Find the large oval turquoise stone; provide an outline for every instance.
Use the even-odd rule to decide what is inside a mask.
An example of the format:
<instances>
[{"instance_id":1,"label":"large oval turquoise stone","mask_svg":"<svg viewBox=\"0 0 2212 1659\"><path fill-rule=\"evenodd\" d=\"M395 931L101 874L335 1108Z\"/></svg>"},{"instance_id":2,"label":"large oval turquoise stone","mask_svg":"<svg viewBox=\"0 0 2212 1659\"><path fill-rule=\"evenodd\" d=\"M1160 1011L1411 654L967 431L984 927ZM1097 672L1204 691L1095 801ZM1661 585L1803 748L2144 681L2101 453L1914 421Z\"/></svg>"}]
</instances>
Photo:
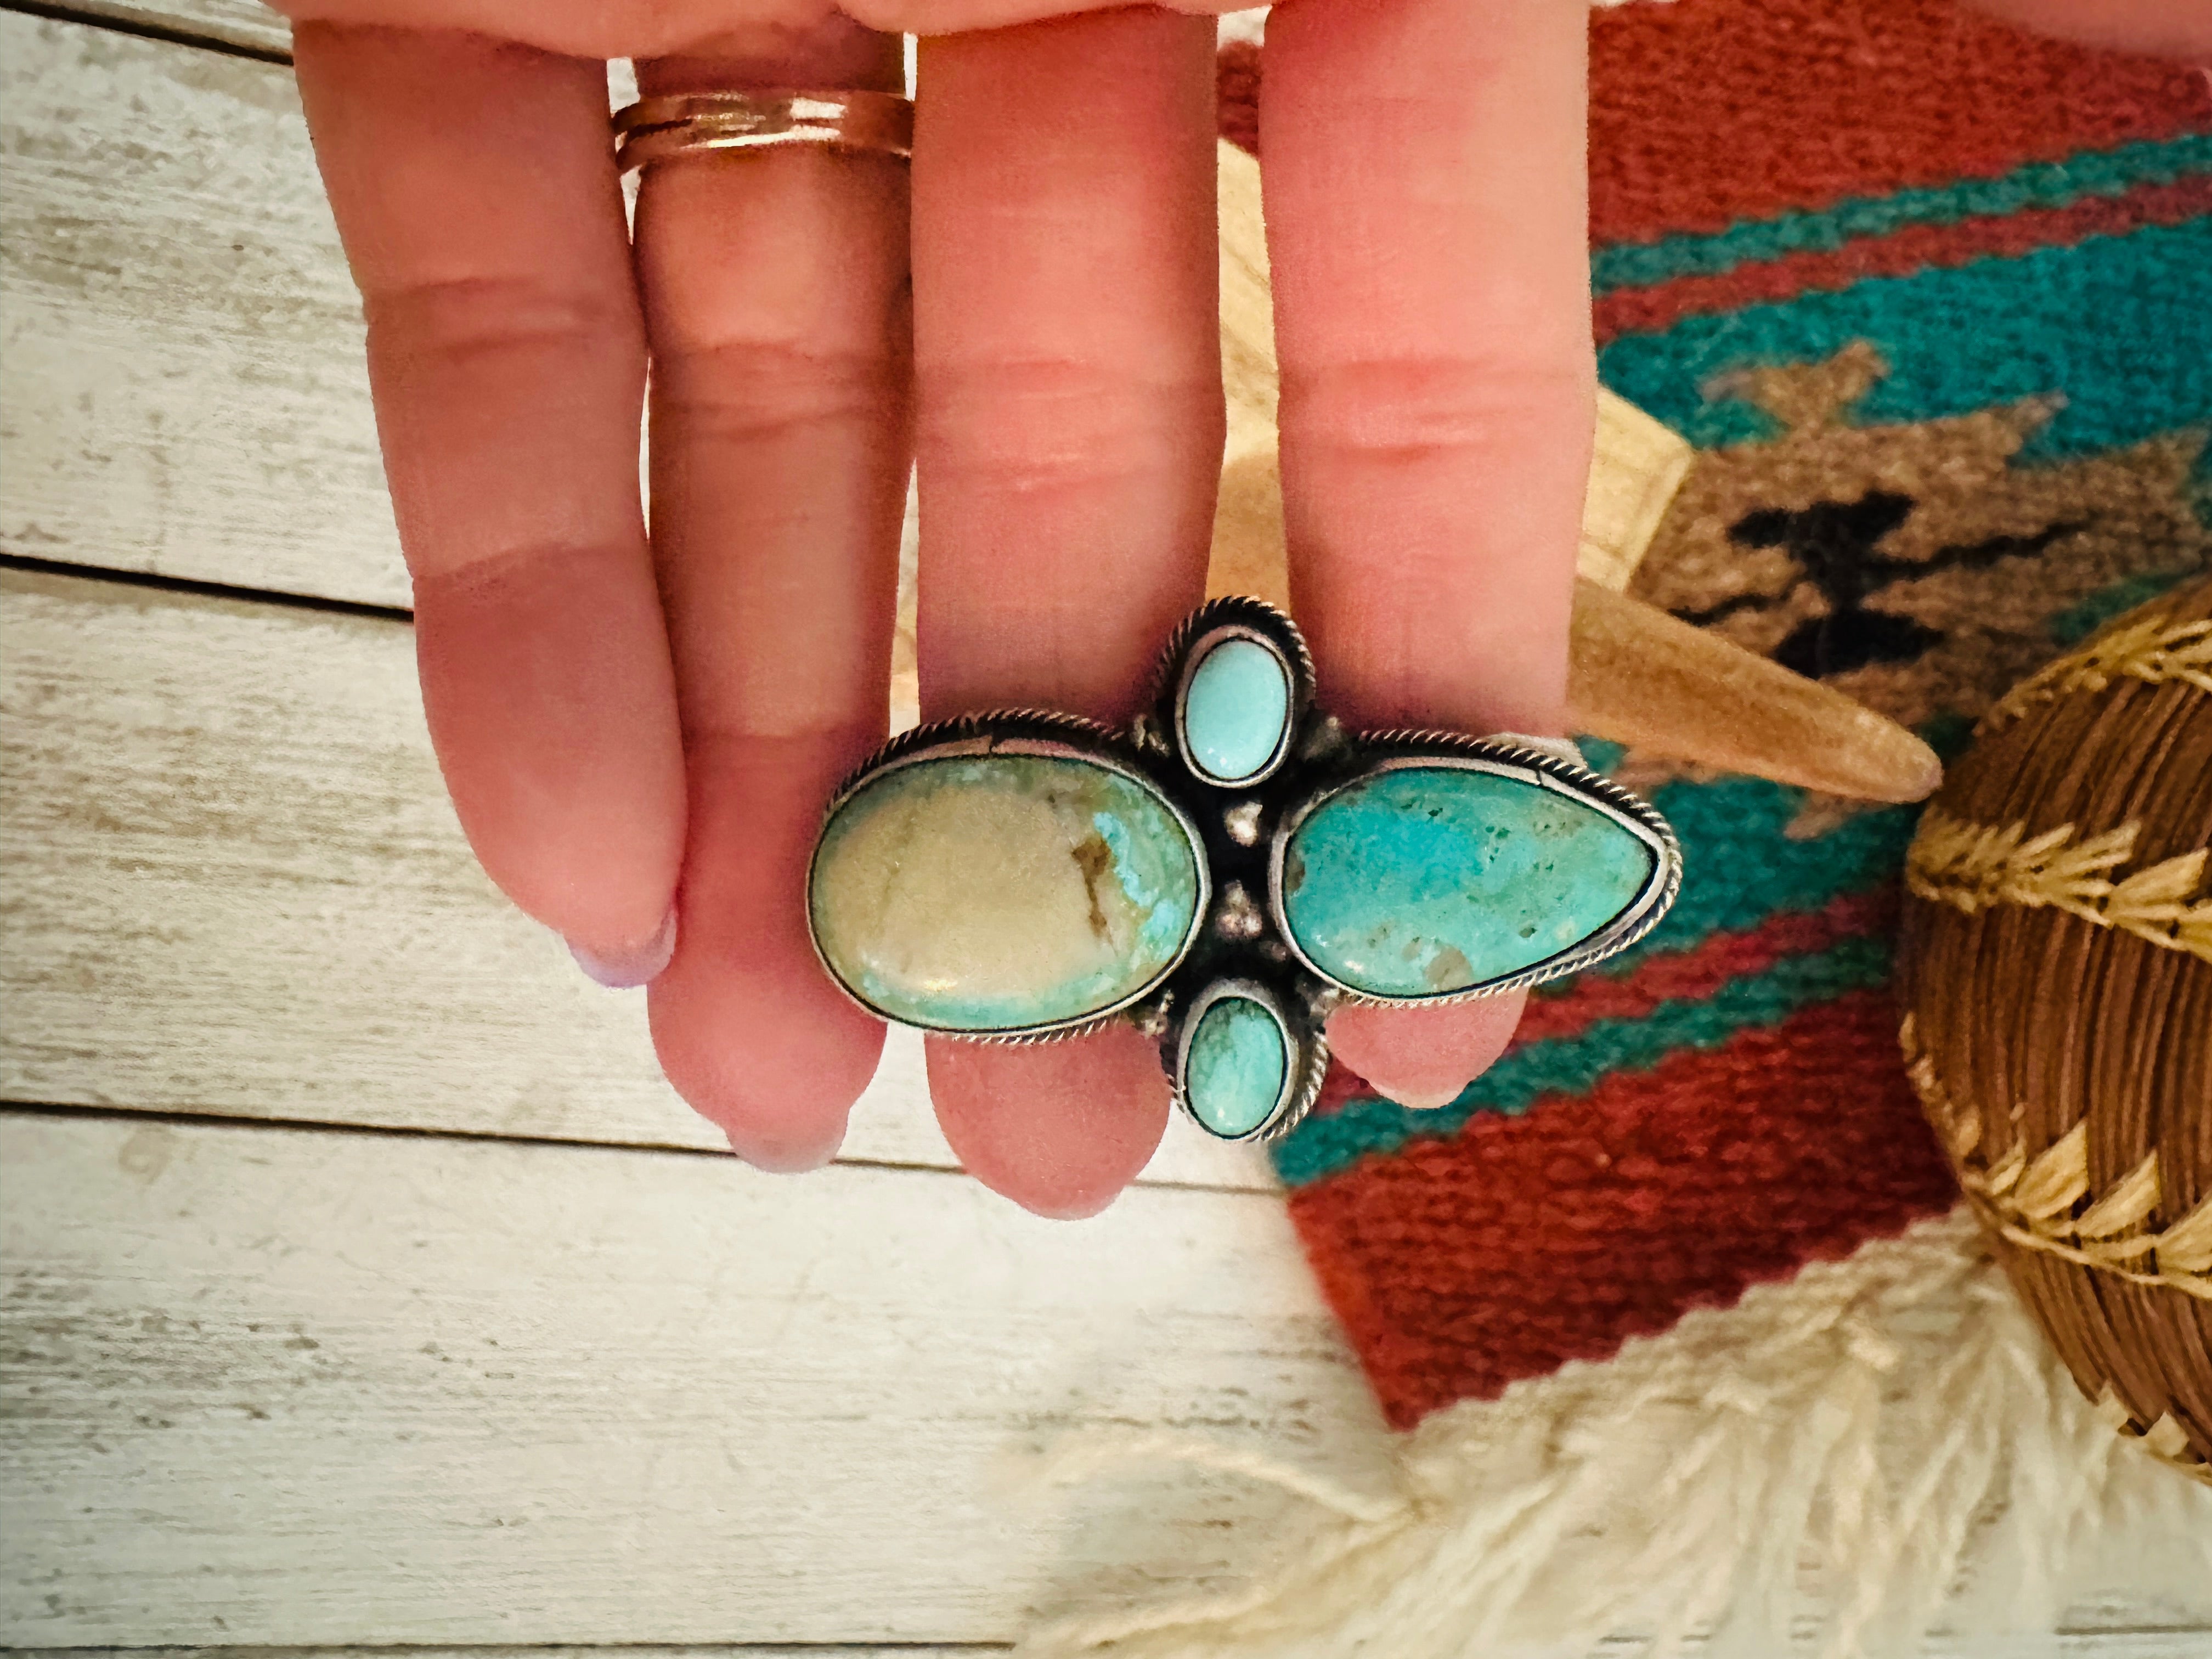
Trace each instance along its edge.
<instances>
[{"instance_id":1,"label":"large oval turquoise stone","mask_svg":"<svg viewBox=\"0 0 2212 1659\"><path fill-rule=\"evenodd\" d=\"M1291 1060L1282 1029L1268 1009L1247 996L1224 996L1206 1008L1192 1036L1185 1058L1184 1093L1194 1116L1213 1134L1236 1139L1253 1133L1270 1117L1281 1097Z\"/></svg>"},{"instance_id":2,"label":"large oval turquoise stone","mask_svg":"<svg viewBox=\"0 0 2212 1659\"><path fill-rule=\"evenodd\" d=\"M1181 957L1200 909L1200 851L1168 803L1148 784L1076 758L989 753L926 759L881 775L850 795L825 825L811 872L809 901L815 936L830 971L864 1002L890 1018L926 1028L982 1034L1073 1022L1116 1006L1157 980Z\"/></svg>"},{"instance_id":3,"label":"large oval turquoise stone","mask_svg":"<svg viewBox=\"0 0 2212 1659\"><path fill-rule=\"evenodd\" d=\"M1249 637L1230 637L1212 647L1193 671L1184 694L1182 711L1184 745L1194 767L1210 779L1228 784L1245 781L1263 770L1279 748L1290 717L1291 683L1287 667L1274 653Z\"/></svg>"},{"instance_id":4,"label":"large oval turquoise stone","mask_svg":"<svg viewBox=\"0 0 2212 1659\"><path fill-rule=\"evenodd\" d=\"M1656 860L1651 848L1606 813L1540 787L1483 772L1425 767L1392 770L1356 782L1325 801L1299 824L1285 850L1282 878L1284 921L1306 957L1341 983L1376 997L1424 998L1468 989L1548 960L1602 928L1631 904L1651 879Z\"/></svg>"}]
</instances>

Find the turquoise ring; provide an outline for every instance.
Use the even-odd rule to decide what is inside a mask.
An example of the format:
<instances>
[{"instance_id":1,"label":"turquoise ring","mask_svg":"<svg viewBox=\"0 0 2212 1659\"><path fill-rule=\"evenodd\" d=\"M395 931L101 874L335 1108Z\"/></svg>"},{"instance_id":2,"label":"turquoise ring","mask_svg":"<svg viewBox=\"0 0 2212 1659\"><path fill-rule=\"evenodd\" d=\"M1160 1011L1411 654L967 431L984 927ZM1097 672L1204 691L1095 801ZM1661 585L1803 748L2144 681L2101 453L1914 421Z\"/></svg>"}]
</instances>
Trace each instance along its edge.
<instances>
[{"instance_id":1,"label":"turquoise ring","mask_svg":"<svg viewBox=\"0 0 2212 1659\"><path fill-rule=\"evenodd\" d=\"M1419 731L1353 733L1315 705L1312 659L1290 618L1257 599L1209 602L1177 629L1164 653L1150 705L1124 732L1053 711L1008 710L931 724L897 736L839 787L827 809L807 875L809 931L822 966L844 993L877 1017L944 1036L1025 1043L1079 1035L1125 1018L1158 1042L1179 1104L1206 1132L1229 1140L1268 1139L1291 1128L1316 1097L1327 1064L1326 1018L1342 1002L1413 1007L1499 994L1574 973L1628 947L1655 927L1680 891L1680 848L1656 809L1595 771L1563 740Z\"/></svg>"}]
</instances>

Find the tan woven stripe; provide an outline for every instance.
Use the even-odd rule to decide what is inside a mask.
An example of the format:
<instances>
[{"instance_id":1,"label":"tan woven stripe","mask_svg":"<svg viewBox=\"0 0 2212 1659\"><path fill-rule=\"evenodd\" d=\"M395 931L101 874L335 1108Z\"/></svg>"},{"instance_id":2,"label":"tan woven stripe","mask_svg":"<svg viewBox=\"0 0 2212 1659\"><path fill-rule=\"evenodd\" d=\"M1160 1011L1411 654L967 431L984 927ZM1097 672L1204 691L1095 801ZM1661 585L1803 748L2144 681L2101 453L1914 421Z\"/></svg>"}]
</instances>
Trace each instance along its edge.
<instances>
[{"instance_id":1,"label":"tan woven stripe","mask_svg":"<svg viewBox=\"0 0 2212 1659\"><path fill-rule=\"evenodd\" d=\"M2087 1161L2087 1120L2031 1160L2019 1140L1994 1161L1981 1148L1981 1115L1953 1099L1918 1042L1914 1017L1907 1015L1899 1034L1910 1078L1930 1120L1944 1139L1965 1193L1989 1227L2013 1243L2142 1285L2164 1286L2212 1302L2212 1197L2164 1231L2140 1231L2161 1200L2158 1153L2154 1151L2078 1214L2074 1212L2091 1194Z\"/></svg>"},{"instance_id":2,"label":"tan woven stripe","mask_svg":"<svg viewBox=\"0 0 2212 1659\"><path fill-rule=\"evenodd\" d=\"M2212 897L2195 899L2206 874L2207 851L2201 848L2160 861L2116 882L2108 873L2130 859L2141 826L2137 822L2083 838L2070 823L2029 838L2023 824L1983 825L1956 818L1937 808L1927 811L1907 855L1905 877L1914 895L1972 915L1997 905L2056 908L2099 927L2118 929L2159 946L2212 961Z\"/></svg>"},{"instance_id":3,"label":"tan woven stripe","mask_svg":"<svg viewBox=\"0 0 2212 1659\"><path fill-rule=\"evenodd\" d=\"M2018 684L1987 712L1978 730L1987 732L2034 708L2078 690L2100 691L2118 678L2130 678L2154 684L2179 681L2212 694L2212 619L2176 623L2163 615L2154 615L2094 637L2079 651L2057 659Z\"/></svg>"}]
</instances>

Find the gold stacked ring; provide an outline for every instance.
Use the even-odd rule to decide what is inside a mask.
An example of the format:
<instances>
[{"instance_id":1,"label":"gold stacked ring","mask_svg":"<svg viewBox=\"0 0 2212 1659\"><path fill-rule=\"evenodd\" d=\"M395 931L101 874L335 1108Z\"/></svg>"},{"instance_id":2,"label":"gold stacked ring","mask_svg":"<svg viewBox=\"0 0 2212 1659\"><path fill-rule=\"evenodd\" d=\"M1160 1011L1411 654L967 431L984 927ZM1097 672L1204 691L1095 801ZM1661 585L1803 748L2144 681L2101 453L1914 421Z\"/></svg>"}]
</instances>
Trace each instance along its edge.
<instances>
[{"instance_id":1,"label":"gold stacked ring","mask_svg":"<svg viewBox=\"0 0 2212 1659\"><path fill-rule=\"evenodd\" d=\"M879 92L770 89L692 94L644 98L613 116L618 165L624 173L686 153L811 144L907 159L911 155L914 106L908 98Z\"/></svg>"}]
</instances>

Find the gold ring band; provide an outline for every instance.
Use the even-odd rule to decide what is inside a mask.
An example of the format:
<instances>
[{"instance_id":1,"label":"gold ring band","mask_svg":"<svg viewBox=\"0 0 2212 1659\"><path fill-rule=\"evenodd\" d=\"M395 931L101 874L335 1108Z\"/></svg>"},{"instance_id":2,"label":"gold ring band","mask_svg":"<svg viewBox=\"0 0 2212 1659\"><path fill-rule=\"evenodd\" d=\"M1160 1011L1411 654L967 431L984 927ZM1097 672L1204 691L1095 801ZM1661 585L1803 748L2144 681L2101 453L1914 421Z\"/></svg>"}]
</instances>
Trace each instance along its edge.
<instances>
[{"instance_id":1,"label":"gold ring band","mask_svg":"<svg viewBox=\"0 0 2212 1659\"><path fill-rule=\"evenodd\" d=\"M757 90L671 95L641 99L612 117L619 169L624 173L686 153L807 144L885 155L904 161L911 155L913 103L902 96L869 91Z\"/></svg>"}]
</instances>

